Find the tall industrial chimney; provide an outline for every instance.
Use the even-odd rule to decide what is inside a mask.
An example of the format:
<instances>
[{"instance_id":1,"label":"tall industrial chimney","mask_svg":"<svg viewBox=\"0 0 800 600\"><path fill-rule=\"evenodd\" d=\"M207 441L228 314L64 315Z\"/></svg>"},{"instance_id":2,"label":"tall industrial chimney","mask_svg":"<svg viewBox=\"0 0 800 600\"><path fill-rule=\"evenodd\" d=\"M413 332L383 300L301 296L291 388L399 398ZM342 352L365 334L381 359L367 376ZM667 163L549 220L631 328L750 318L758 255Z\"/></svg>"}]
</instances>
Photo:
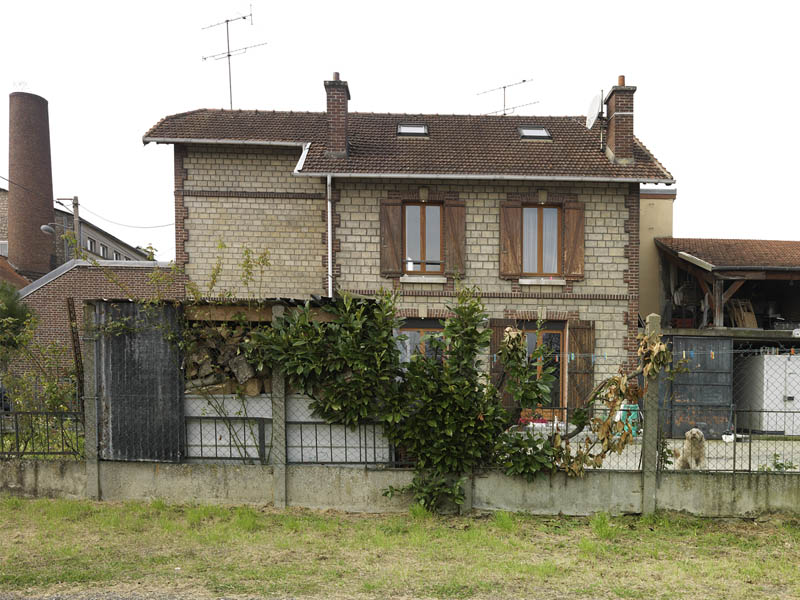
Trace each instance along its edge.
<instances>
[{"instance_id":1,"label":"tall industrial chimney","mask_svg":"<svg viewBox=\"0 0 800 600\"><path fill-rule=\"evenodd\" d=\"M55 254L55 237L41 232L40 226L54 221L48 106L44 98L30 93L16 92L10 94L9 122L9 173L8 214L8 260L22 274L35 279L52 270Z\"/></svg>"}]
</instances>

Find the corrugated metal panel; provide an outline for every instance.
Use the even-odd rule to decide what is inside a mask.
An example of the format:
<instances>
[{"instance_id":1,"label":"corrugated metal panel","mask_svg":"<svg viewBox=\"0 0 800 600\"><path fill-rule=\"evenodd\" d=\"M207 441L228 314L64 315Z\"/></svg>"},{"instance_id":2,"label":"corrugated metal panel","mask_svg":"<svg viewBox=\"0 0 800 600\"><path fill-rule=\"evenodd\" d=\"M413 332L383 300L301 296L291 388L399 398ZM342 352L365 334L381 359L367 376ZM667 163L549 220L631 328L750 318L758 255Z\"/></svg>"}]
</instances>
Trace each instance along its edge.
<instances>
[{"instance_id":1,"label":"corrugated metal panel","mask_svg":"<svg viewBox=\"0 0 800 600\"><path fill-rule=\"evenodd\" d=\"M676 375L673 382L661 382L661 429L667 437L680 438L690 429L696 427L702 430L707 438L720 438L723 433L732 427L733 396L732 379L732 340L728 338L673 336L672 345L675 366L685 358L687 372Z\"/></svg>"},{"instance_id":2,"label":"corrugated metal panel","mask_svg":"<svg viewBox=\"0 0 800 600\"><path fill-rule=\"evenodd\" d=\"M112 303L104 302L97 305L97 319L100 324L124 323L125 327L116 331L101 327L99 336L101 377L100 394L102 402L105 438L102 445L102 458L118 460L180 461L184 445L183 373L181 369L181 357L176 345L167 340L168 332L178 332L178 310L175 306L143 307L134 303Z\"/></svg>"}]
</instances>

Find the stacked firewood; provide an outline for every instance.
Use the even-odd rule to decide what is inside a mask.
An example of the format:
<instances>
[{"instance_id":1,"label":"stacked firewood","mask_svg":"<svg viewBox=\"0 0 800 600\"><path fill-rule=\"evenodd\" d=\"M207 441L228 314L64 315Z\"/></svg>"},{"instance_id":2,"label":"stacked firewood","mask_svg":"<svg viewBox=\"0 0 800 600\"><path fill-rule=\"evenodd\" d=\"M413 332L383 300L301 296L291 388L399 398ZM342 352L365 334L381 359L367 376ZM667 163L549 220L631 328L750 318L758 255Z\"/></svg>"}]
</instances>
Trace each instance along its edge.
<instances>
[{"instance_id":1,"label":"stacked firewood","mask_svg":"<svg viewBox=\"0 0 800 600\"><path fill-rule=\"evenodd\" d=\"M236 394L241 393L247 396L256 396L263 392L270 392L270 382L268 373L257 372L246 359L240 346L247 332L244 327L222 324L191 328L188 334L191 338L185 364L186 392L192 394Z\"/></svg>"}]
</instances>

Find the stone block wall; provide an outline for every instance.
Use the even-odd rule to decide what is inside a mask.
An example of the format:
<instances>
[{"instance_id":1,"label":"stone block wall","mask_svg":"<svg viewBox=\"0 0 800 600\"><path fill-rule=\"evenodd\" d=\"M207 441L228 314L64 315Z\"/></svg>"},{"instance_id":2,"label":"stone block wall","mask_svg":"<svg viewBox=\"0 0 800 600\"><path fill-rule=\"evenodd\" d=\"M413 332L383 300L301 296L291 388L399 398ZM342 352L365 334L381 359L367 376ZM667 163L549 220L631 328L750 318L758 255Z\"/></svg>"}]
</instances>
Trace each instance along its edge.
<instances>
[{"instance_id":1,"label":"stone block wall","mask_svg":"<svg viewBox=\"0 0 800 600\"><path fill-rule=\"evenodd\" d=\"M302 297L323 293L326 222L326 186L321 180L295 177L291 173L300 156L300 149L272 148L217 148L209 146L190 146L181 158L183 177L175 184L181 193L185 217L182 225L185 230L186 274L205 292L210 282L214 267L220 257L222 267L211 297L230 289L235 297ZM269 250L271 266L265 270L263 279L257 275L249 288L242 283L240 265L245 247L256 254Z\"/></svg>"},{"instance_id":2,"label":"stone block wall","mask_svg":"<svg viewBox=\"0 0 800 600\"><path fill-rule=\"evenodd\" d=\"M391 194L413 197L423 187L431 194L454 193L466 203L466 273L461 283L480 287L491 318L528 318L541 314L553 320L577 319L595 322L595 352L606 359L595 367L595 378L616 372L620 362L632 361L638 314L638 185L603 183L515 182L428 180L333 179L334 271L336 288L366 295L383 288L398 290L403 316L441 318L455 298L454 283L408 283L380 276L380 202ZM181 235L185 235L186 274L201 287L207 285L218 256L223 258L216 290L229 289L234 296L295 297L326 293L326 181L292 175L302 149L298 148L194 145L176 149L176 232L179 263L182 255ZM584 206L584 278L548 285L523 285L499 276L500 202L514 196L537 198L540 192L571 195ZM259 288L257 282L248 289L240 283L240 264L244 247L256 253L269 249L272 261ZM227 248L217 248L221 240Z\"/></svg>"}]
</instances>

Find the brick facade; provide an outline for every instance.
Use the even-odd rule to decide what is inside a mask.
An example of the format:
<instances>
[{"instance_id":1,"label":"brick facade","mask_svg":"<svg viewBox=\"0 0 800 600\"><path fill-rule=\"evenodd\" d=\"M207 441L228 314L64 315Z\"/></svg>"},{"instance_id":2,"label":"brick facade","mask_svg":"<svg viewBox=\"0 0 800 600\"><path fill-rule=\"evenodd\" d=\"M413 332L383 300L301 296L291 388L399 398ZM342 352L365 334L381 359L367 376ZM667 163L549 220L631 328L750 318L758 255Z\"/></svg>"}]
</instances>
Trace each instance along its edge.
<instances>
[{"instance_id":1,"label":"brick facade","mask_svg":"<svg viewBox=\"0 0 800 600\"><path fill-rule=\"evenodd\" d=\"M371 294L382 288L395 288L400 294L401 315L418 318L442 318L455 297L454 283L407 283L381 276L380 202L389 197L411 200L453 197L466 202L466 273L461 283L480 286L490 317L533 320L536 316L561 321L576 319L595 323L595 379L615 373L621 362L632 362L637 330L639 249L638 184L531 182L520 183L369 179L333 179L335 288L361 294ZM324 179L293 176L292 172L301 152L297 149L191 146L185 151L176 151L176 212L181 201L186 215L183 223L176 217L176 236L186 232L185 254L187 275L202 288L207 284L218 254L224 258L217 289L228 289L236 296L254 295L256 290L243 288L238 275L242 249L248 247L255 252L270 250L272 262L258 295L263 297L325 295L327 274L326 187ZM499 277L499 203L515 197L539 198L542 191L556 199L568 195L584 207L584 276L555 285L526 285ZM224 240L228 248L218 251L216 241ZM183 247L178 236L179 259Z\"/></svg>"}]
</instances>

